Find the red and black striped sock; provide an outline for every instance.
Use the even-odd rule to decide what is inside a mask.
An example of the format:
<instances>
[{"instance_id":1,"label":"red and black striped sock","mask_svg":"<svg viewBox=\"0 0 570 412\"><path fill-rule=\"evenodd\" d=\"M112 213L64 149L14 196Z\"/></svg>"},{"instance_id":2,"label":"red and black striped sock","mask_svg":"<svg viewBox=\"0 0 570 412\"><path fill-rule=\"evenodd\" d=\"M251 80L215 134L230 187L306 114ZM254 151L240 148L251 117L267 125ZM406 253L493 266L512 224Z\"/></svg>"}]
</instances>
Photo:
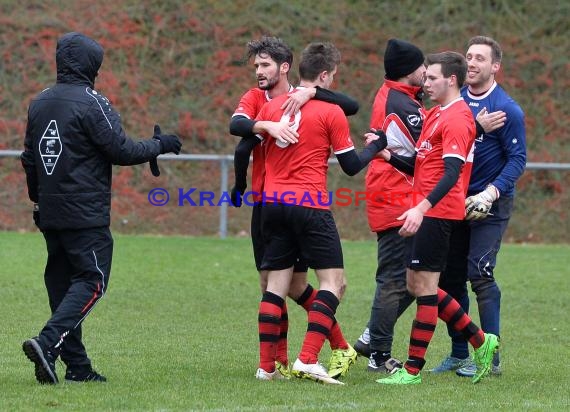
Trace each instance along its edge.
<instances>
[{"instance_id":1,"label":"red and black striped sock","mask_svg":"<svg viewBox=\"0 0 570 412\"><path fill-rule=\"evenodd\" d=\"M485 337L483 332L464 311L456 300L443 290L438 287L438 315L441 319L463 335L471 344L475 349L479 348L484 342Z\"/></svg>"},{"instance_id":2,"label":"red and black striped sock","mask_svg":"<svg viewBox=\"0 0 570 412\"><path fill-rule=\"evenodd\" d=\"M258 322L260 349L260 360L259 367L268 372L273 372L275 369L275 364L277 352L277 344L279 340L281 330L280 326L284 301L281 297L271 292L266 291L263 295L260 303L258 315Z\"/></svg>"},{"instance_id":3,"label":"red and black striped sock","mask_svg":"<svg viewBox=\"0 0 570 412\"><path fill-rule=\"evenodd\" d=\"M296 303L301 306L308 312L310 311L313 302L316 296L318 291L313 288L310 284L308 284L305 290L298 299L295 300Z\"/></svg>"},{"instance_id":4,"label":"red and black striped sock","mask_svg":"<svg viewBox=\"0 0 570 412\"><path fill-rule=\"evenodd\" d=\"M425 365L425 356L429 344L433 336L437 322L438 316L437 295L419 296L416 300L417 306L417 310L415 318L413 322L410 338L408 358L404 365L407 371L411 374L417 375Z\"/></svg>"},{"instance_id":5,"label":"red and black striped sock","mask_svg":"<svg viewBox=\"0 0 570 412\"><path fill-rule=\"evenodd\" d=\"M323 345L326 338L329 334L334 321L334 315L340 302L332 292L324 290L319 290L308 315L308 326L299 357L302 362L308 364L312 364L317 363L319 353Z\"/></svg>"},{"instance_id":6,"label":"red and black striped sock","mask_svg":"<svg viewBox=\"0 0 570 412\"><path fill-rule=\"evenodd\" d=\"M331 350L340 349L348 349L348 343L344 337L342 331L338 323L335 318L330 333L327 337L330 343ZM303 307L308 313L312 304L316 298L317 292L309 283L306 289L300 297L296 301L296 303Z\"/></svg>"},{"instance_id":7,"label":"red and black striped sock","mask_svg":"<svg viewBox=\"0 0 570 412\"><path fill-rule=\"evenodd\" d=\"M332 350L341 349L348 349L348 343L344 337L340 326L336 320L336 318L333 318L333 324L331 328L330 332L327 338L329 340L330 346Z\"/></svg>"},{"instance_id":8,"label":"red and black striped sock","mask_svg":"<svg viewBox=\"0 0 570 412\"><path fill-rule=\"evenodd\" d=\"M288 332L288 311L286 302L284 302L282 309L280 323L280 332L279 339L277 345L277 349L276 360L282 364L286 366L288 365L288 342L287 338Z\"/></svg>"}]
</instances>

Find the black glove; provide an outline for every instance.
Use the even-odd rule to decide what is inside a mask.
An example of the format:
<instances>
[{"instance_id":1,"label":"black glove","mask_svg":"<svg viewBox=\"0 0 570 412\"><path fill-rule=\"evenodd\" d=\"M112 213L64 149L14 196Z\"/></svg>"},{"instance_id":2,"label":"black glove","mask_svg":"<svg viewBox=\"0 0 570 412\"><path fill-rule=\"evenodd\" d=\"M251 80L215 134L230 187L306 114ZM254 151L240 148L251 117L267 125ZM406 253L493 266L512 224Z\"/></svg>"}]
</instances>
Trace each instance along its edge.
<instances>
[{"instance_id":1,"label":"black glove","mask_svg":"<svg viewBox=\"0 0 570 412\"><path fill-rule=\"evenodd\" d=\"M241 207L242 205L242 197L244 193L247 186L242 187L244 188L239 188L235 185L231 190L231 201L233 206L237 208Z\"/></svg>"},{"instance_id":2,"label":"black glove","mask_svg":"<svg viewBox=\"0 0 570 412\"><path fill-rule=\"evenodd\" d=\"M154 126L154 133L153 138L159 140L161 150L161 154L168 153L172 153L179 154L181 149L182 144L180 140L177 135L162 134L161 130L158 124Z\"/></svg>"},{"instance_id":3,"label":"black glove","mask_svg":"<svg viewBox=\"0 0 570 412\"><path fill-rule=\"evenodd\" d=\"M380 151L384 150L387 146L388 145L387 141L387 137L383 130L377 130L372 133L375 133L380 138L372 142L378 149L378 151Z\"/></svg>"},{"instance_id":4,"label":"black glove","mask_svg":"<svg viewBox=\"0 0 570 412\"><path fill-rule=\"evenodd\" d=\"M149 163L152 175L156 177L159 177L160 175L160 171L157 160L157 156L149 161Z\"/></svg>"},{"instance_id":5,"label":"black glove","mask_svg":"<svg viewBox=\"0 0 570 412\"><path fill-rule=\"evenodd\" d=\"M33 220L36 226L39 228L40 219L39 210L39 206L38 204L34 204L33 211Z\"/></svg>"}]
</instances>

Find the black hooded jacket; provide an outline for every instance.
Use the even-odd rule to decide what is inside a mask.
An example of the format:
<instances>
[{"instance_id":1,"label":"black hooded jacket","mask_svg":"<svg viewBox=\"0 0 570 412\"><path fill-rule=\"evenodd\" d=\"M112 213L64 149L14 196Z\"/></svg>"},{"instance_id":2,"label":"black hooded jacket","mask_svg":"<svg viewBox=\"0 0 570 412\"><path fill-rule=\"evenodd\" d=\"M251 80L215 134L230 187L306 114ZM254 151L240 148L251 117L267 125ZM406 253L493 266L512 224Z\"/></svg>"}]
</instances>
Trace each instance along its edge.
<instances>
[{"instance_id":1,"label":"black hooded jacket","mask_svg":"<svg viewBox=\"0 0 570 412\"><path fill-rule=\"evenodd\" d=\"M127 137L121 125L120 115L114 110L108 99L93 89L96 76L103 60L103 48L95 41L80 33L69 33L59 38L56 51L57 83L46 89L33 99L28 110L28 118L23 152L21 158L26 174L29 198L39 204L40 216L39 228L45 230L78 229L110 225L112 165L132 165L146 162L160 155L160 141L153 139L136 142Z\"/></svg>"}]
</instances>

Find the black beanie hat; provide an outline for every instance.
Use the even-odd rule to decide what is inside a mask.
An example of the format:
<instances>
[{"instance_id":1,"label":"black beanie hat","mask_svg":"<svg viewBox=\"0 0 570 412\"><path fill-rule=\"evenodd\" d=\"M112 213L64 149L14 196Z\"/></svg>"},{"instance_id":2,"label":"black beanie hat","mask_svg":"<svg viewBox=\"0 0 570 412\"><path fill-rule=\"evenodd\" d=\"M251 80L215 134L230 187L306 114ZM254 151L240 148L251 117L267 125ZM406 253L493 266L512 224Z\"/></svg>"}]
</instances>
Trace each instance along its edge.
<instances>
[{"instance_id":1,"label":"black beanie hat","mask_svg":"<svg viewBox=\"0 0 570 412\"><path fill-rule=\"evenodd\" d=\"M386 50L384 56L384 65L386 76L389 80L396 80L413 72L424 63L424 57L422 51L414 45L405 41L397 39L390 39L387 44Z\"/></svg>"}]
</instances>

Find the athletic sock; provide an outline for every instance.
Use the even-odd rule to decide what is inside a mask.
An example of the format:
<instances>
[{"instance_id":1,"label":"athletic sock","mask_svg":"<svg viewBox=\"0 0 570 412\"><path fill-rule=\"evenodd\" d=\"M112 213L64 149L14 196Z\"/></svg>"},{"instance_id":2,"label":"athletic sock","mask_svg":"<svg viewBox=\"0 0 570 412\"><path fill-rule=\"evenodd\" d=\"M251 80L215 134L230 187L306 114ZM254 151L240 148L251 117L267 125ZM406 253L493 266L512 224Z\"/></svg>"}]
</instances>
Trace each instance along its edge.
<instances>
[{"instance_id":1,"label":"athletic sock","mask_svg":"<svg viewBox=\"0 0 570 412\"><path fill-rule=\"evenodd\" d=\"M484 333L478 326L474 324L472 320L469 316L461 307L458 302L442 289L438 288L438 293L437 297L438 303L438 316L455 330L461 333L475 349L479 348L484 342Z\"/></svg>"},{"instance_id":2,"label":"athletic sock","mask_svg":"<svg viewBox=\"0 0 570 412\"><path fill-rule=\"evenodd\" d=\"M425 364L425 356L429 344L433 336L437 322L438 316L438 295L421 296L416 298L417 310L415 318L413 322L410 338L408 358L404 366L409 373L417 376Z\"/></svg>"},{"instance_id":3,"label":"athletic sock","mask_svg":"<svg viewBox=\"0 0 570 412\"><path fill-rule=\"evenodd\" d=\"M280 323L280 332L279 339L277 345L276 360L282 364L286 366L288 365L288 342L287 338L288 332L288 311L286 302L284 302L282 308Z\"/></svg>"},{"instance_id":4,"label":"athletic sock","mask_svg":"<svg viewBox=\"0 0 570 412\"><path fill-rule=\"evenodd\" d=\"M333 319L333 325L329 334L326 338L329 340L330 346L332 350L339 349L348 349L348 343L344 337L341 328L336 319ZM317 295L317 291L309 283L305 290L297 300L295 300L297 304L301 306L308 312L309 312L314 301Z\"/></svg>"},{"instance_id":5,"label":"athletic sock","mask_svg":"<svg viewBox=\"0 0 570 412\"><path fill-rule=\"evenodd\" d=\"M460 359L465 359L469 357L469 348L468 343L463 335L459 332L454 330L452 326L448 324L448 333L451 338L451 352L450 356ZM468 314L469 306L469 297L467 293L466 293L458 297L454 297L463 310ZM438 299L438 310L442 310L439 306L439 296Z\"/></svg>"},{"instance_id":6,"label":"athletic sock","mask_svg":"<svg viewBox=\"0 0 570 412\"><path fill-rule=\"evenodd\" d=\"M382 364L386 362L387 360L391 358L391 352L389 351L387 352L379 350L375 350L371 349L370 356L374 361L377 366Z\"/></svg>"},{"instance_id":7,"label":"athletic sock","mask_svg":"<svg viewBox=\"0 0 570 412\"><path fill-rule=\"evenodd\" d=\"M296 303L301 306L308 312L310 311L313 302L316 296L318 291L313 288L310 284L308 284L305 290L298 299L295 300Z\"/></svg>"},{"instance_id":8,"label":"athletic sock","mask_svg":"<svg viewBox=\"0 0 570 412\"><path fill-rule=\"evenodd\" d=\"M329 334L334 321L334 315L338 306L339 301L332 292L324 290L319 290L308 315L308 326L299 357L302 362L308 364L312 364L317 363L319 353L323 345L326 338Z\"/></svg>"},{"instance_id":9,"label":"athletic sock","mask_svg":"<svg viewBox=\"0 0 570 412\"><path fill-rule=\"evenodd\" d=\"M258 315L258 324L260 348L260 360L259 367L270 373L274 371L277 352L277 345L281 331L280 326L282 314L282 308L284 304L284 300L276 294L266 291L263 295L260 303Z\"/></svg>"},{"instance_id":10,"label":"athletic sock","mask_svg":"<svg viewBox=\"0 0 570 412\"><path fill-rule=\"evenodd\" d=\"M333 324L330 331L329 335L327 335L327 340L328 338L330 344L331 350L341 349L343 350L348 349L349 345L343 335L341 328L336 319L333 316Z\"/></svg>"}]
</instances>

